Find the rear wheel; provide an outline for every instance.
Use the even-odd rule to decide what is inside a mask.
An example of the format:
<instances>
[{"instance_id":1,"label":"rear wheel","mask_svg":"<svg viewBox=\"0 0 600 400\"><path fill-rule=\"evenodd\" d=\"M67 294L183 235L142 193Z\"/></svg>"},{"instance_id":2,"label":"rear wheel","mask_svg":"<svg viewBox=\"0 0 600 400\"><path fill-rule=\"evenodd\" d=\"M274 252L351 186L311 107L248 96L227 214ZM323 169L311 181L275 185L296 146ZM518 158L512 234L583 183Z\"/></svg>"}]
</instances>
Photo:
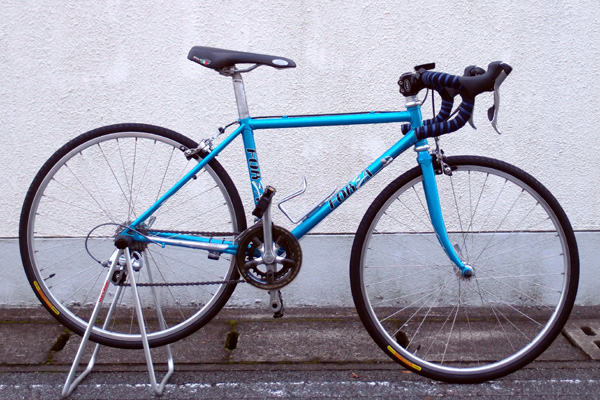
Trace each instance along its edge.
<instances>
[{"instance_id":1,"label":"rear wheel","mask_svg":"<svg viewBox=\"0 0 600 400\"><path fill-rule=\"evenodd\" d=\"M376 198L361 222L353 245L351 259L351 284L354 301L363 323L377 344L394 360L412 370L430 378L451 382L478 382L496 378L515 371L539 356L559 334L570 313L576 295L579 272L578 252L573 230L562 208L546 188L524 171L501 161L480 157L461 156L447 158L453 175L436 174L444 219L451 242L462 260L475 270L471 278L464 278L445 254L432 229L423 190L421 168L416 167L396 179Z\"/></svg>"},{"instance_id":2,"label":"rear wheel","mask_svg":"<svg viewBox=\"0 0 600 400\"><path fill-rule=\"evenodd\" d=\"M22 210L20 226L20 248L26 274L37 296L50 313L72 331L82 335L108 272L107 262L115 251L115 235L155 202L199 161L185 158L184 150L198 146L191 139L170 130L150 125L129 124L103 127L86 133L72 140L60 149L45 163L31 185ZM206 251L147 243L136 249L136 283L145 284L151 279L160 286L139 286L139 290L151 347L168 344L192 333L208 322L224 305L233 292L239 275L235 266L235 258L224 254L209 256ZM238 192L226 172L216 160L212 160L146 221L154 230L171 231L174 238L182 232L202 231L204 236L233 241L236 234L246 229L246 220ZM142 344L130 286L110 284L91 339L105 345L126 348L141 348ZM155 298L161 306L167 325L163 330L157 321ZM116 302L116 309L106 329L102 329L109 305ZM121 282L129 283L125 276Z\"/></svg>"}]
</instances>

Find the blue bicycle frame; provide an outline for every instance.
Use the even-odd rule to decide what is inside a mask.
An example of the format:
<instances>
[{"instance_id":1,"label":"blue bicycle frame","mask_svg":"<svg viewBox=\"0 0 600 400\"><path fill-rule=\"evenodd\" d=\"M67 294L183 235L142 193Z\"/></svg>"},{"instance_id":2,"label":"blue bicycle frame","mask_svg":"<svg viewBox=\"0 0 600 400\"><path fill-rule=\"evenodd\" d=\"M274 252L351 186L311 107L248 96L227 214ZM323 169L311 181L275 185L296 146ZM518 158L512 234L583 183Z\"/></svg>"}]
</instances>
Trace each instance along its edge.
<instances>
[{"instance_id":1,"label":"blue bicycle frame","mask_svg":"<svg viewBox=\"0 0 600 400\"><path fill-rule=\"evenodd\" d=\"M262 177L254 137L254 130L305 127L393 123L403 122L410 123L413 129L423 125L419 102L410 105L406 111L390 112L373 112L358 114L319 115L298 117L256 118L247 117L239 120L239 127L205 157L153 205L131 224L130 228L135 229L139 227L171 197L237 137L242 135L255 204L263 193ZM417 160L423 171L423 182L426 199L433 227L441 245L450 259L463 273L471 269L460 260L450 243L442 216L434 170L427 140L417 140L412 129L397 142L312 213L291 232L296 238L300 239L404 151L413 146L418 154ZM235 254L238 248L235 243L212 238L181 234L174 237L172 233L151 232L147 237L138 233L132 233L134 240L157 243L163 246L170 245L196 248L223 253Z\"/></svg>"}]
</instances>

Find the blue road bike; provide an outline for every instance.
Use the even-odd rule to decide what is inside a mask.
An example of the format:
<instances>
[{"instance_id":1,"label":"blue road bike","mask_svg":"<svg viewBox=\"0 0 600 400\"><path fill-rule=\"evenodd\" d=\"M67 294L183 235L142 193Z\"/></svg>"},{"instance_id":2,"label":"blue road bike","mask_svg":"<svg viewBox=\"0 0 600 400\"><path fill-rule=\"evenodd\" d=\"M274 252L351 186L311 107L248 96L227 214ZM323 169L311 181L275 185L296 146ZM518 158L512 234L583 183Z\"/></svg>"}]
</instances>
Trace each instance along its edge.
<instances>
[{"instance_id":1,"label":"blue road bike","mask_svg":"<svg viewBox=\"0 0 600 400\"><path fill-rule=\"evenodd\" d=\"M539 356L559 334L572 308L577 291L579 264L575 235L565 213L551 193L529 174L502 161L479 156L445 156L436 138L460 129L471 117L477 95L494 91L495 105L487 112L495 128L499 102L499 87L512 70L508 64L493 61L486 70L471 66L462 77L433 71L434 64L422 65L399 78L400 92L407 98L405 111L253 118L248 110L242 75L262 65L280 69L296 67L288 58L194 46L187 58L232 79L240 119L199 143L174 131L152 125L124 124L103 127L80 135L59 149L40 169L26 196L20 222L20 247L26 275L39 300L57 320L79 335L87 329L94 306L100 303L90 338L98 343L123 348L142 348L142 339L135 311L132 283L134 277L142 309L158 309L157 324L146 311L149 346L163 346L189 335L208 323L226 303L239 283L247 283L269 292L269 305L276 317L284 314L281 290L297 276L303 260L299 240L407 149L415 150L417 164L388 185L376 198L363 217L355 236L350 263L351 290L358 314L373 339L394 361L423 376L451 382L476 382L496 378L515 371ZM253 134L258 130L269 129L397 123L398 141L340 189L333 192L295 223L290 232L272 222L271 209L276 190L264 184ZM252 217L247 218L238 190L216 156L241 135L255 204ZM423 121L418 93L425 89L441 96L441 107L435 118ZM302 190L280 201L279 207L290 198L302 194ZM457 95L462 101L452 113Z\"/></svg>"}]
</instances>

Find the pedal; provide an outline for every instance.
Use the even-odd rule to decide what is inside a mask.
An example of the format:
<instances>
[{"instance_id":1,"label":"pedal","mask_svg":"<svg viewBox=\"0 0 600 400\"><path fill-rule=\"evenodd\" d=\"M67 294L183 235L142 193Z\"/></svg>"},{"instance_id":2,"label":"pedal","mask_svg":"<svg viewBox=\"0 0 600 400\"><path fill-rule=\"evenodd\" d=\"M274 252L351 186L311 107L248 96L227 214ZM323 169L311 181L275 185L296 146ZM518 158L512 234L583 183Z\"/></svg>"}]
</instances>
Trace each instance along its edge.
<instances>
[{"instance_id":1,"label":"pedal","mask_svg":"<svg viewBox=\"0 0 600 400\"><path fill-rule=\"evenodd\" d=\"M310 210L301 217L297 219L292 218L290 214L284 209L283 204L284 203L293 199L305 193L307 189L307 182L305 177L302 177L302 188L296 192L289 195L284 198L278 203L278 207L282 212L292 223L297 224L304 221L320 208L324 204L337 192L337 185L331 193L326 196L320 201Z\"/></svg>"},{"instance_id":2,"label":"pedal","mask_svg":"<svg viewBox=\"0 0 600 400\"><path fill-rule=\"evenodd\" d=\"M269 206L276 191L272 186L267 186L258 201L256 207L253 211L252 214L258 218L262 218L262 217Z\"/></svg>"},{"instance_id":3,"label":"pedal","mask_svg":"<svg viewBox=\"0 0 600 400\"><path fill-rule=\"evenodd\" d=\"M274 313L272 318L279 318L283 317L284 313L284 309L282 295L280 290L273 290L268 292L270 296L270 303L271 309Z\"/></svg>"}]
</instances>

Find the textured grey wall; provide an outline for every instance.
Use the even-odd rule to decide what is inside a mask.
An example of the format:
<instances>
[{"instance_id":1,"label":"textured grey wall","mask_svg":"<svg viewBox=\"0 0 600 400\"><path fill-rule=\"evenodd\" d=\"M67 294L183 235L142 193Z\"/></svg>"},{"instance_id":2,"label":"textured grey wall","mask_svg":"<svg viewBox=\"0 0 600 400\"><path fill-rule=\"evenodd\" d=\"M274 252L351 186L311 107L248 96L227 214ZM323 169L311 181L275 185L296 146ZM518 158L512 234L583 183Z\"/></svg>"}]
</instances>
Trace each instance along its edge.
<instances>
[{"instance_id":1,"label":"textured grey wall","mask_svg":"<svg viewBox=\"0 0 600 400\"><path fill-rule=\"evenodd\" d=\"M230 80L187 60L187 51L195 44L274 54L292 58L298 65L297 69L281 71L263 67L245 76L251 115L262 115L400 109L404 104L395 84L400 74L421 63L435 61L439 69L459 75L467 64L483 65L497 58L510 63L515 69L504 85L500 124L505 134L499 137L487 123L485 112L492 98L484 95L475 107L477 131L467 128L442 140L447 154L484 154L507 160L534 174L557 196L578 231L600 231L600 189L597 178L600 114L596 71L600 61L600 11L597 1L470 1L438 2L374 1L368 2L268 0L203 2L175 1L127 2L123 1L73 2L30 1L4 1L0 5L0 131L4 178L0 182L0 202L3 263L0 272L10 269L15 280L0 290L0 303L12 303L22 296L11 291L15 285L28 290L14 251L20 208L28 186L42 163L64 142L89 129L116 122L143 122L166 126L198 140L212 134L216 127L237 119ZM297 204L297 216L337 185L341 186L400 137L397 126L375 127L371 126L258 132L256 139L266 184L273 185L284 195L299 188L302 174L308 177L309 191ZM409 151L316 230L332 234L353 232L376 193L395 176L414 163L414 155ZM250 209L251 196L240 144L235 144L220 157ZM598 261L593 257L581 266L592 275L598 275ZM581 252L591 254L599 241L588 240ZM289 224L278 211L274 221L289 228Z\"/></svg>"}]
</instances>

